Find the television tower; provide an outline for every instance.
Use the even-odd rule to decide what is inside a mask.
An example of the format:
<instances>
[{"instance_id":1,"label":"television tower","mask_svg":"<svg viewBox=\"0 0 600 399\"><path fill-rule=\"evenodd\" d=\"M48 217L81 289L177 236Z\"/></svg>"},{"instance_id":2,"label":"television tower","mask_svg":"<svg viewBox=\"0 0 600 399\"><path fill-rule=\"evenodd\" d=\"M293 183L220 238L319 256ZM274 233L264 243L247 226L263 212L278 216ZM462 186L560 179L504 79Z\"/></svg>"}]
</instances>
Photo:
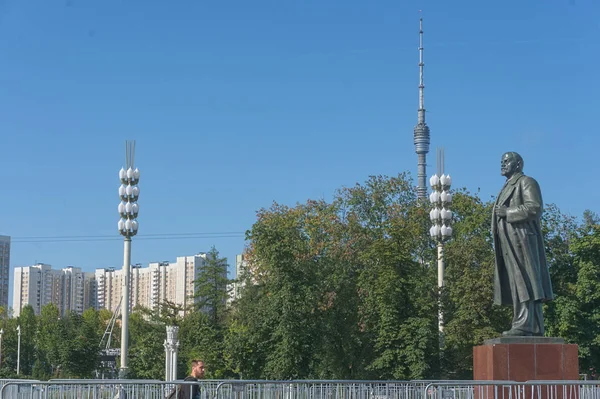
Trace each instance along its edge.
<instances>
[{"instance_id":1,"label":"television tower","mask_svg":"<svg viewBox=\"0 0 600 399\"><path fill-rule=\"evenodd\" d=\"M429 151L430 139L430 131L425 121L424 94L424 80L423 39L423 19L421 16L420 21L419 44L419 71L420 75L419 96L418 122L414 129L414 138L415 150L418 156L418 175L417 195L418 199L427 200L426 167L426 156Z\"/></svg>"}]
</instances>

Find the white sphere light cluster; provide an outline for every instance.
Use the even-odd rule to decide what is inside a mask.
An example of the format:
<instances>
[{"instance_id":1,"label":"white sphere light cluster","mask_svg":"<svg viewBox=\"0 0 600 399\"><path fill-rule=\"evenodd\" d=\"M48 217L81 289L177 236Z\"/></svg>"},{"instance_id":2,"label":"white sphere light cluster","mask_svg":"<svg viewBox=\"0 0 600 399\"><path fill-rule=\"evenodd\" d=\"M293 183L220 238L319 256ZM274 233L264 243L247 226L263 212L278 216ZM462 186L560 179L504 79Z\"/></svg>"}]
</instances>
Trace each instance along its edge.
<instances>
[{"instance_id":1,"label":"white sphere light cluster","mask_svg":"<svg viewBox=\"0 0 600 399\"><path fill-rule=\"evenodd\" d=\"M118 223L118 229L121 234L126 237L132 237L136 235L138 230L138 221L136 220L139 210L139 206L137 203L140 191L138 185L140 174L138 169L132 169L131 167L126 170L122 168L119 173L119 178L121 182L121 186L119 188L119 196L121 200L120 204L118 206L118 211L121 217Z\"/></svg>"},{"instance_id":2,"label":"white sphere light cluster","mask_svg":"<svg viewBox=\"0 0 600 399\"><path fill-rule=\"evenodd\" d=\"M431 237L439 241L442 241L451 237L452 233L452 229L451 225L452 219L452 211L448 210L452 200L452 195L449 191L451 186L451 176L443 174L439 176L436 174L430 178L430 184L433 190L429 198L433 206L432 210L430 212L430 219L433 224L430 230Z\"/></svg>"}]
</instances>

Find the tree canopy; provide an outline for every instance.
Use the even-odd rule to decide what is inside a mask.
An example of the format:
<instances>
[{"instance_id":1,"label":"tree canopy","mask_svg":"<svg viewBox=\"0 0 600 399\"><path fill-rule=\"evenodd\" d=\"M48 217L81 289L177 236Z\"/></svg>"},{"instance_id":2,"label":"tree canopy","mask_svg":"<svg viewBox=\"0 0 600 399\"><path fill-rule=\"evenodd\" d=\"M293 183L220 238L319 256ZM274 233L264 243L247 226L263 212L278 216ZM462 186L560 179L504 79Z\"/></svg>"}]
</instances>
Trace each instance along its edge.
<instances>
[{"instance_id":1,"label":"tree canopy","mask_svg":"<svg viewBox=\"0 0 600 399\"><path fill-rule=\"evenodd\" d=\"M485 200L465 189L455 190L452 208L454 213L453 236L445 245L446 274L444 287L438 291L436 245L429 237L429 205L416 200L416 193L407 174L391 177L375 176L360 184L338 190L331 201L313 200L291 206L276 203L257 212L257 220L247 232L246 271L236 279L238 297L230 298L226 259L213 246L196 282L196 306L185 311L173 303L164 303L155 311L135 308L130 323L130 365L132 378L163 378L165 325L179 325L179 378L185 377L192 359L204 359L207 378L284 379L395 379L472 378L472 347L499 335L510 323L512 308L494 306L492 301L494 256L490 228L492 198ZM587 210L581 219L564 214L553 204L546 206L542 226L556 300L544 305L547 335L560 337L579 345L581 370L593 376L600 363L600 230L598 215ZM106 311L87 310L83 315L70 314L61 318L55 305L47 305L37 317L27 305L18 318L0 318L4 330L1 377L14 377L16 365L16 325L21 325L21 374L37 378L92 377L99 361L99 342L110 316ZM444 334L438 332L438 311L443 313ZM119 346L120 330L115 326L113 345Z\"/></svg>"}]
</instances>

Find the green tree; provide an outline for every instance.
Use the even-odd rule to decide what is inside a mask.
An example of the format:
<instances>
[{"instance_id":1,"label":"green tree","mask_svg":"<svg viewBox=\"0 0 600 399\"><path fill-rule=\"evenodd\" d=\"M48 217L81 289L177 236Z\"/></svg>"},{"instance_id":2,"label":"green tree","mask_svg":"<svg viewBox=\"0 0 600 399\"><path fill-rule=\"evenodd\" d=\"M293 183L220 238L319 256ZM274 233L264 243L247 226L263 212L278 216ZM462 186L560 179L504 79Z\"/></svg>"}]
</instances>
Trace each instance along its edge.
<instances>
[{"instance_id":1,"label":"green tree","mask_svg":"<svg viewBox=\"0 0 600 399\"><path fill-rule=\"evenodd\" d=\"M579 334L580 329L579 322L581 315L579 311L579 300L576 294L576 288L578 276L577 263L571 248L573 240L577 240L578 232L580 228L573 217L563 214L556 205L550 204L545 207L542 222L542 229L545 239L545 250L551 277L555 299L544 305L544 311L546 335L566 338L567 342L575 342L580 339Z\"/></svg>"},{"instance_id":2,"label":"green tree","mask_svg":"<svg viewBox=\"0 0 600 399\"><path fill-rule=\"evenodd\" d=\"M35 338L37 333L38 323L37 319L34 313L33 307L29 305L25 305L22 309L17 321L18 325L20 326L21 332L20 373L27 376L32 375L32 369L36 359L36 342Z\"/></svg>"},{"instance_id":3,"label":"green tree","mask_svg":"<svg viewBox=\"0 0 600 399\"><path fill-rule=\"evenodd\" d=\"M102 324L99 313L91 308L87 308L82 314L80 327L77 336L78 345L77 346L81 348L78 355L78 361L79 365L77 368L78 374L82 378L92 378L94 371L99 367L99 359L100 351L99 344L101 337L100 331L103 331Z\"/></svg>"},{"instance_id":4,"label":"green tree","mask_svg":"<svg viewBox=\"0 0 600 399\"><path fill-rule=\"evenodd\" d=\"M4 332L2 338L2 364L0 370L0 376L3 378L16 378L17 350L17 333L16 329L18 325L18 318L13 318L11 319L6 319L1 321L1 327Z\"/></svg>"},{"instance_id":5,"label":"green tree","mask_svg":"<svg viewBox=\"0 0 600 399\"><path fill-rule=\"evenodd\" d=\"M145 320L145 313L136 311L131 313L129 322L130 330L130 339L128 365L130 369L128 377L140 379L160 379L164 378L164 348L163 343L166 336L166 331L163 323Z\"/></svg>"},{"instance_id":6,"label":"green tree","mask_svg":"<svg viewBox=\"0 0 600 399\"><path fill-rule=\"evenodd\" d=\"M55 304L48 304L42 308L39 318L39 328L37 336L38 350L38 358L35 365L35 369L33 374L34 378L46 379L50 377L61 364L61 345L63 341L61 321L60 320L60 313Z\"/></svg>"},{"instance_id":7,"label":"green tree","mask_svg":"<svg viewBox=\"0 0 600 399\"><path fill-rule=\"evenodd\" d=\"M99 349L98 322L94 319L98 316L95 311L90 309L80 315L74 312L70 312L61 318L60 354L60 369L56 376L62 377L91 378L98 364Z\"/></svg>"},{"instance_id":8,"label":"green tree","mask_svg":"<svg viewBox=\"0 0 600 399\"><path fill-rule=\"evenodd\" d=\"M237 334L243 331L250 332L250 342L256 343L258 337L266 340L260 347L260 378L284 379L313 377L311 365L314 357L320 348L319 318L321 309L327 306L326 297L323 293L323 280L319 278L321 268L327 265L326 247L323 242L324 232L317 233L317 220L320 216L319 209L322 204L310 202L305 206L290 208L275 204L271 209L259 211L258 220L248 234L251 241L251 247L248 253L249 262L255 269L242 294L234 320ZM256 295L251 302L244 299L247 294ZM255 309L256 313L248 313L247 308ZM242 355L242 361L247 360L247 356ZM256 369L250 373L258 374Z\"/></svg>"},{"instance_id":9,"label":"green tree","mask_svg":"<svg viewBox=\"0 0 600 399\"><path fill-rule=\"evenodd\" d=\"M496 337L510 324L510 309L493 306L493 276L495 263L490 226L490 218L493 202L483 202L478 195L472 195L463 188L454 194L452 209L454 213L453 237L445 246L446 272L442 296L444 324L443 378L471 379L473 374L473 346L482 344L485 339Z\"/></svg>"},{"instance_id":10,"label":"green tree","mask_svg":"<svg viewBox=\"0 0 600 399\"><path fill-rule=\"evenodd\" d=\"M180 325L183 319L182 313L186 310L183 306L171 301L165 300L160 303L156 309L151 309L140 306L137 306L134 310L142 315L146 319L157 323L161 323L165 325L176 326ZM191 305L187 310L188 312L194 310Z\"/></svg>"},{"instance_id":11,"label":"green tree","mask_svg":"<svg viewBox=\"0 0 600 399\"><path fill-rule=\"evenodd\" d=\"M587 225L578 237L572 241L571 247L577 270L577 280L574 288L575 302L570 301L568 311L563 310L562 314L570 316L562 323L570 322L569 327L564 335L568 341L577 343L579 347L580 369L595 374L600 370L600 225Z\"/></svg>"},{"instance_id":12,"label":"green tree","mask_svg":"<svg viewBox=\"0 0 600 399\"><path fill-rule=\"evenodd\" d=\"M213 246L207 254L205 263L200 267L198 276L195 282L195 296L197 299L197 307L208 314L211 322L215 325L224 324L226 313L226 306L228 295L228 285L230 281L227 276L228 271L227 258L221 258L217 249Z\"/></svg>"},{"instance_id":13,"label":"green tree","mask_svg":"<svg viewBox=\"0 0 600 399\"><path fill-rule=\"evenodd\" d=\"M583 214L583 218L585 226L591 227L599 224L600 222L600 218L597 213L592 211L588 209L586 209Z\"/></svg>"},{"instance_id":14,"label":"green tree","mask_svg":"<svg viewBox=\"0 0 600 399\"><path fill-rule=\"evenodd\" d=\"M428 210L419 205L411 182L405 174L397 177L371 177L365 184L342 190L339 194L341 205L340 209L349 230L349 237L354 240L354 258L358 265L357 291L359 300L359 321L363 338L362 355L365 359L366 377L380 379L414 379L431 378L438 373L437 295L433 270L426 265L432 254L427 232L426 221Z\"/></svg>"},{"instance_id":15,"label":"green tree","mask_svg":"<svg viewBox=\"0 0 600 399\"><path fill-rule=\"evenodd\" d=\"M271 334L273 321L271 315L269 304L264 299L268 293L263 284L257 284L247 276L243 279L245 283L241 291L241 297L234 304L228 329L224 338L224 358L228 369L241 378L248 379L258 379L263 378L263 371L270 345Z\"/></svg>"},{"instance_id":16,"label":"green tree","mask_svg":"<svg viewBox=\"0 0 600 399\"><path fill-rule=\"evenodd\" d=\"M228 369L224 357L224 341L222 328L218 325L214 325L209 315L199 310L195 310L187 314L185 318L180 325L179 336L180 343L178 375L182 378L190 372L191 361L195 359L200 359L205 362L206 372L205 378L221 379L229 377L231 374Z\"/></svg>"},{"instance_id":17,"label":"green tree","mask_svg":"<svg viewBox=\"0 0 600 399\"><path fill-rule=\"evenodd\" d=\"M211 378L224 378L232 375L224 359L224 343L228 320L227 302L228 298L228 285L230 281L227 276L228 270L227 258L221 258L218 250L213 246L206 256L206 260L198 271L198 276L195 282L195 309L189 309L186 318L180 322L180 338L182 355L179 359L178 373L188 373L191 360L196 359L202 359L206 365L206 377Z\"/></svg>"},{"instance_id":18,"label":"green tree","mask_svg":"<svg viewBox=\"0 0 600 399\"><path fill-rule=\"evenodd\" d=\"M276 204L258 212L258 219L247 235L250 244L248 250L249 274L240 299L236 302L227 339L230 363L235 370L264 378L424 378L437 374L438 344L436 309L437 296L433 271L426 267L422 257L431 256L426 227L427 212L417 204L412 184L404 174L394 178L372 177L363 185L340 190L331 204L314 200L292 208Z\"/></svg>"}]
</instances>

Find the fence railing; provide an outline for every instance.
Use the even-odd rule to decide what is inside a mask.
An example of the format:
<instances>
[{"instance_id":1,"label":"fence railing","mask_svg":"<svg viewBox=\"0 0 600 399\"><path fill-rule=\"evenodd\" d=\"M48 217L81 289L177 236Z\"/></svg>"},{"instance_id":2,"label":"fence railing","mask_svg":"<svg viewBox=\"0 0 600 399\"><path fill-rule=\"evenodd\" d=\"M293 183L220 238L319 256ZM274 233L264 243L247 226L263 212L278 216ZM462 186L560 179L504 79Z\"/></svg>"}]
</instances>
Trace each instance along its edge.
<instances>
[{"instance_id":1,"label":"fence railing","mask_svg":"<svg viewBox=\"0 0 600 399\"><path fill-rule=\"evenodd\" d=\"M547 381L538 380L525 382L497 381L466 381L462 382L448 381L433 382L427 385L423 393L423 399L600 399L600 381L581 381L555 380Z\"/></svg>"},{"instance_id":2,"label":"fence railing","mask_svg":"<svg viewBox=\"0 0 600 399\"><path fill-rule=\"evenodd\" d=\"M172 392L182 390L189 399L197 392L200 399L223 399L227 398L244 399L600 399L600 381L532 381L528 382L494 381L372 381L350 380L301 380L279 381L255 380L205 380L194 382L180 380L169 382L154 380L52 380L48 381L26 380L0 380L0 398L23 399L161 399L165 398Z\"/></svg>"}]
</instances>

